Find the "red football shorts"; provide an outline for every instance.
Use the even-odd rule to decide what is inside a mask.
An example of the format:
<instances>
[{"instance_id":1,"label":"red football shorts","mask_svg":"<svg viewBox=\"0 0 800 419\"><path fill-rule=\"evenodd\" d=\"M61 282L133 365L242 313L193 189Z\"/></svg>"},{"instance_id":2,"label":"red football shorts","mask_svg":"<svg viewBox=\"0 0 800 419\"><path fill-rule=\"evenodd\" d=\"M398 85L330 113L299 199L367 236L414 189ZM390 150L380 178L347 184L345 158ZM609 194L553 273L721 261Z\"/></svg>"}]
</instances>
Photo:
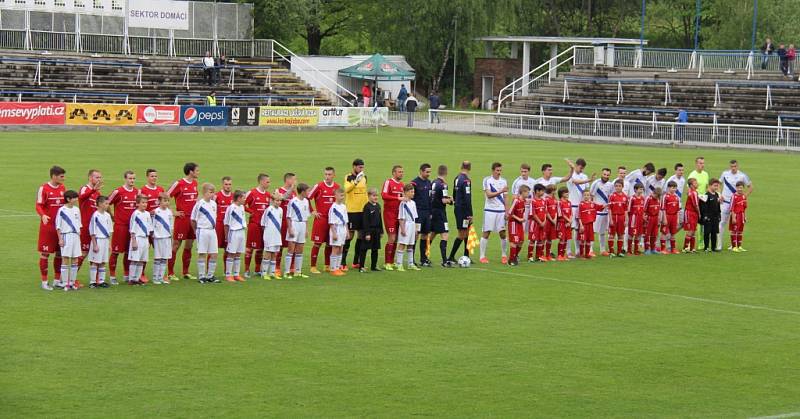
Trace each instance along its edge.
<instances>
[{"instance_id":1,"label":"red football shorts","mask_svg":"<svg viewBox=\"0 0 800 419\"><path fill-rule=\"evenodd\" d=\"M130 242L130 238L129 225L121 225L115 224L114 229L111 240L111 249L112 253L123 253L127 252Z\"/></svg>"},{"instance_id":2,"label":"red football shorts","mask_svg":"<svg viewBox=\"0 0 800 419\"><path fill-rule=\"evenodd\" d=\"M644 233L644 217L636 215L631 215L629 220L628 229L628 235L632 237L636 237Z\"/></svg>"},{"instance_id":3,"label":"red football shorts","mask_svg":"<svg viewBox=\"0 0 800 419\"><path fill-rule=\"evenodd\" d=\"M736 219L736 221L730 224L729 228L731 232L734 232L739 233L743 232L745 224L742 220L743 216L741 214L737 214Z\"/></svg>"},{"instance_id":4,"label":"red football shorts","mask_svg":"<svg viewBox=\"0 0 800 419\"><path fill-rule=\"evenodd\" d=\"M593 242L594 240L594 230L593 228L594 222L589 222L591 223L582 223L583 227L583 232L580 237L585 242Z\"/></svg>"},{"instance_id":5,"label":"red football shorts","mask_svg":"<svg viewBox=\"0 0 800 419\"><path fill-rule=\"evenodd\" d=\"M611 214L610 217L612 218L613 226L610 223L609 228L609 235L612 236L616 235L619 236L625 236L626 218L624 214L616 215Z\"/></svg>"},{"instance_id":6,"label":"red football shorts","mask_svg":"<svg viewBox=\"0 0 800 419\"><path fill-rule=\"evenodd\" d=\"M546 240L546 222L544 227L539 225L539 223L534 220L531 220L529 226L529 241L542 241Z\"/></svg>"},{"instance_id":7,"label":"red football shorts","mask_svg":"<svg viewBox=\"0 0 800 419\"><path fill-rule=\"evenodd\" d=\"M88 230L88 225L86 226L82 226L80 230L80 238L81 248L82 252L87 252L90 250L91 242L91 237Z\"/></svg>"},{"instance_id":8,"label":"red football shorts","mask_svg":"<svg viewBox=\"0 0 800 419\"><path fill-rule=\"evenodd\" d=\"M699 220L699 214L692 211L685 211L684 216L684 230L693 232L696 231Z\"/></svg>"},{"instance_id":9,"label":"red football shorts","mask_svg":"<svg viewBox=\"0 0 800 419\"><path fill-rule=\"evenodd\" d=\"M645 233L647 237L656 237L658 234L659 223L658 222L658 216L649 216L645 225Z\"/></svg>"},{"instance_id":10,"label":"red football shorts","mask_svg":"<svg viewBox=\"0 0 800 419\"><path fill-rule=\"evenodd\" d=\"M225 234L224 224L220 222L216 222L215 228L217 236L218 247L221 248L226 248L227 246L227 238Z\"/></svg>"},{"instance_id":11,"label":"red football shorts","mask_svg":"<svg viewBox=\"0 0 800 419\"><path fill-rule=\"evenodd\" d=\"M508 229L509 239L511 243L518 244L523 242L525 234L524 227L523 223L515 221L508 221Z\"/></svg>"},{"instance_id":12,"label":"red football shorts","mask_svg":"<svg viewBox=\"0 0 800 419\"><path fill-rule=\"evenodd\" d=\"M384 211L383 216L383 221L385 229L387 234L393 234L391 235L397 234L399 226L398 219L398 215L396 212L392 212Z\"/></svg>"},{"instance_id":13,"label":"red football shorts","mask_svg":"<svg viewBox=\"0 0 800 419\"><path fill-rule=\"evenodd\" d=\"M562 241L570 240L572 237L572 233L573 229L571 227L570 223L562 220L558 222L558 228L557 226L558 235L558 239Z\"/></svg>"},{"instance_id":14,"label":"red football shorts","mask_svg":"<svg viewBox=\"0 0 800 419\"><path fill-rule=\"evenodd\" d=\"M191 222L190 217L186 216L184 217L176 217L174 224L174 239L178 241L187 240L195 240L195 233L191 226Z\"/></svg>"},{"instance_id":15,"label":"red football shorts","mask_svg":"<svg viewBox=\"0 0 800 419\"><path fill-rule=\"evenodd\" d=\"M679 230L678 214L666 214L666 220L665 229L666 233L673 235L677 234Z\"/></svg>"},{"instance_id":16,"label":"red football shorts","mask_svg":"<svg viewBox=\"0 0 800 419\"><path fill-rule=\"evenodd\" d=\"M51 219L49 223L45 225L40 223L38 242L38 251L42 253L52 253L59 252L60 248L58 242L58 234L55 228L54 221Z\"/></svg>"},{"instance_id":17,"label":"red football shorts","mask_svg":"<svg viewBox=\"0 0 800 419\"><path fill-rule=\"evenodd\" d=\"M329 238L330 227L328 223L328 218L323 216L314 219L313 223L311 239L316 244L327 243Z\"/></svg>"},{"instance_id":18,"label":"red football shorts","mask_svg":"<svg viewBox=\"0 0 800 419\"><path fill-rule=\"evenodd\" d=\"M548 221L545 225L546 226L545 231L546 229L545 238L548 240L555 240L559 238L559 233L557 225Z\"/></svg>"},{"instance_id":19,"label":"red football shorts","mask_svg":"<svg viewBox=\"0 0 800 419\"><path fill-rule=\"evenodd\" d=\"M250 223L247 228L247 232L246 247L250 249L263 250L263 229L262 225Z\"/></svg>"}]
</instances>

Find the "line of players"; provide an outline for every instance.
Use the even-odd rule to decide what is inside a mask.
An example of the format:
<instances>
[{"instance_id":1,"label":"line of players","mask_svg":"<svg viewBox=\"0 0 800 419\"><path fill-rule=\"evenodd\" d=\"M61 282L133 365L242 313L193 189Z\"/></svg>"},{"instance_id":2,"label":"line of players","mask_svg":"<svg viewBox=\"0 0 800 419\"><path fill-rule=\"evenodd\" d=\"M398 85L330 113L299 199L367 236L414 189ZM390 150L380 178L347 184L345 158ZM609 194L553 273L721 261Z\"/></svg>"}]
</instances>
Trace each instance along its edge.
<instances>
[{"instance_id":1,"label":"line of players","mask_svg":"<svg viewBox=\"0 0 800 419\"><path fill-rule=\"evenodd\" d=\"M58 210L74 197L64 195L65 170L55 165L50 171L51 180L39 189L36 209L41 217L39 243L42 288L48 289L48 257L54 253L55 286L63 286L60 276L76 279L77 271L87 255L96 260L108 257L111 284L115 284L118 255L123 254L125 280L132 284L149 282L143 273L148 254L140 250L152 242L155 252L154 278L158 284L180 279L173 271L178 250L182 247L183 279L195 279L188 273L196 233L213 228L215 246L205 239L199 249L201 281L213 280L216 248L225 248L226 280L242 280L249 277L252 258L262 265L258 272L271 277L281 277L282 249L287 247L286 272L302 277L302 252L305 240L289 240L293 220L303 225L313 215L311 270L316 275L318 254L324 243L326 271L331 269L331 251L336 251L333 272L338 276L347 270L347 255L352 240L356 239L353 266L366 273L366 251L372 250L372 270L377 270L377 255L384 226L388 239L384 250L385 270L403 269L404 254L410 269L418 269L413 252L419 240L421 266L430 266L430 245L438 234L443 266L451 266L472 222L470 163L466 160L454 182L454 195L449 195L446 166L438 166L437 179L431 180L431 165L421 164L419 176L406 186L402 183L404 168L395 165L380 194L384 202L382 217L376 191L367 189L363 160L357 158L341 189L345 204L340 223L331 223L330 211L340 201L334 168L325 167L323 180L311 188L297 183L295 174L286 173L283 186L270 194L270 177L263 173L257 177L258 185L247 193L233 191L230 177L222 178L220 192L203 191L204 197L198 200L199 165L190 162L184 166L184 175L166 191L158 185L158 171L147 169L147 182L140 190L135 187L136 176L131 170L124 173L125 183L105 198L99 193L104 184L100 170L89 170L87 184L76 194L77 208L70 223ZM506 224L512 236L512 263L517 263L522 241L529 234L528 261L549 261L552 240L559 239L558 259L565 260L579 254L590 255L595 232L599 234L603 255L614 247L611 239L605 248L606 234L617 235L617 255L625 254L619 237L629 235L627 251L637 253L637 237L645 236L644 252L666 251L666 241L675 253L674 235L682 225L688 232L685 248L694 249L693 224L700 216L700 203L706 195L690 196L685 217L680 200L685 184L682 165L675 165L676 173L666 181L666 168L656 172L651 162L629 174L620 166L617 181L610 181L610 170L604 169L599 180L585 174L586 161L579 159L574 163L567 161L570 171L565 177L554 177L551 164L542 165L542 178L530 178L530 165L522 164L520 177L512 185L513 204L506 206L508 188L499 163L492 164L492 174L483 180L485 199L483 233L480 243L481 262L489 263L485 255L491 231L500 233L503 264L507 262ZM729 218L737 182L747 187L745 198L753 186L734 160L723 176L721 231ZM446 206L454 205L458 234L447 258L448 228ZM93 263L90 272L92 286L105 286L105 265ZM62 246L71 233L79 237L79 246L70 246L69 263L62 264ZM280 243L265 243L265 230L280 225ZM281 211L276 223L269 222L270 203ZM110 255L97 250L104 239L110 242ZM654 200L659 203L659 223L645 222L656 215ZM334 224L341 230L334 243L329 241ZM624 228L623 206L630 218L629 229ZM567 183L557 191L558 204L553 204L556 184ZM150 215L149 225L144 218L137 222L137 212ZM661 225L661 247L653 243ZM103 207L114 206L114 217L109 217ZM169 198L175 199L175 216L169 208ZM239 275L241 256L245 257L243 277ZM740 249L741 238L733 238L734 249ZM211 217L198 217L207 202L205 210ZM138 237L148 238L140 247ZM251 215L245 224L243 211ZM668 190L663 198L656 192ZM744 217L734 224L743 226ZM623 191L611 191L618 185ZM631 199L622 202L622 194Z\"/></svg>"}]
</instances>

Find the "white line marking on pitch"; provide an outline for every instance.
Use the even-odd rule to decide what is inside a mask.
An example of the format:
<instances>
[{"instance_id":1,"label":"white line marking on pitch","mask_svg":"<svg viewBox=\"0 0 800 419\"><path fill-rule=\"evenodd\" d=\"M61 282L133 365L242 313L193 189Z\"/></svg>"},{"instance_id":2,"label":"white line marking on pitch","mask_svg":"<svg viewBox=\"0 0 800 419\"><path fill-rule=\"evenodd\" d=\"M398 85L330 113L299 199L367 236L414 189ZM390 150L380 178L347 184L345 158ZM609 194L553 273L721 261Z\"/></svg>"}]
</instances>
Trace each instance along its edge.
<instances>
[{"instance_id":1,"label":"white line marking on pitch","mask_svg":"<svg viewBox=\"0 0 800 419\"><path fill-rule=\"evenodd\" d=\"M780 419L789 418L800 417L800 412L790 412L792 413L779 414L779 415L766 416L754 417L750 419Z\"/></svg>"},{"instance_id":2,"label":"white line marking on pitch","mask_svg":"<svg viewBox=\"0 0 800 419\"><path fill-rule=\"evenodd\" d=\"M787 310L755 305L730 302L726 301L681 295L643 289L624 287L581 281L555 278L533 275L511 272L506 272L498 271L482 268L474 268L474 269L487 272L523 277L542 280L580 285L598 288L662 296L687 300L749 309L766 311L785 314L800 315L800 311ZM790 414L800 416L800 412L795 412ZM795 416L785 416L789 418Z\"/></svg>"},{"instance_id":3,"label":"white line marking on pitch","mask_svg":"<svg viewBox=\"0 0 800 419\"><path fill-rule=\"evenodd\" d=\"M6 212L16 214L20 214L31 215L31 213L26 211L13 210L9 209L0 209L0 212Z\"/></svg>"},{"instance_id":4,"label":"white line marking on pitch","mask_svg":"<svg viewBox=\"0 0 800 419\"><path fill-rule=\"evenodd\" d=\"M0 214L0 218L7 218L26 217L40 217L36 214Z\"/></svg>"}]
</instances>

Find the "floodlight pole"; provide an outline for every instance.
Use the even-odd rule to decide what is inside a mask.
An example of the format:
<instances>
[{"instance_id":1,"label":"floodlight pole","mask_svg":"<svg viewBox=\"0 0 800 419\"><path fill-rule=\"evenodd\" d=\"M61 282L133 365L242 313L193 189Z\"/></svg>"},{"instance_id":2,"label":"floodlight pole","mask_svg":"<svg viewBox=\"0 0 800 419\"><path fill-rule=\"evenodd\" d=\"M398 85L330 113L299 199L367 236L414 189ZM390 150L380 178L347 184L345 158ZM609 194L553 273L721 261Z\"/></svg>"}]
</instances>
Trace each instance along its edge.
<instances>
[{"instance_id":1,"label":"floodlight pole","mask_svg":"<svg viewBox=\"0 0 800 419\"><path fill-rule=\"evenodd\" d=\"M758 0L754 0L754 6L752 24L751 47L751 51L755 51L756 39L757 24L758 8Z\"/></svg>"},{"instance_id":2,"label":"floodlight pole","mask_svg":"<svg viewBox=\"0 0 800 419\"><path fill-rule=\"evenodd\" d=\"M455 111L456 99L456 80L457 58L457 15L456 15L454 19L454 41L453 56L454 60L453 65L453 85L452 98L451 109Z\"/></svg>"},{"instance_id":3,"label":"floodlight pole","mask_svg":"<svg viewBox=\"0 0 800 419\"><path fill-rule=\"evenodd\" d=\"M695 21L694 44L694 51L698 50L699 42L699 33L701 21L701 4L702 0L696 0L696 12Z\"/></svg>"}]
</instances>

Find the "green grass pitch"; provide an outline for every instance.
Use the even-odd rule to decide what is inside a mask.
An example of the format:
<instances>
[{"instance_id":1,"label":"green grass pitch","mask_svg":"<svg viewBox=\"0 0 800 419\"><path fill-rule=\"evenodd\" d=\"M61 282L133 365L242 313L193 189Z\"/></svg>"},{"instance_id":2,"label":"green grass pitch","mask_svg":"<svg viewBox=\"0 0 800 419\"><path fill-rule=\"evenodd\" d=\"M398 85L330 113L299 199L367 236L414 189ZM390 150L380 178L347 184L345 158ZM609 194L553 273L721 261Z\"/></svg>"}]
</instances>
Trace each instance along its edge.
<instances>
[{"instance_id":1,"label":"green grass pitch","mask_svg":"<svg viewBox=\"0 0 800 419\"><path fill-rule=\"evenodd\" d=\"M141 132L8 132L0 134L0 213L2 302L0 306L0 417L255 417L743 417L800 412L800 296L796 260L798 156L731 150L677 149L553 142L388 129L357 131L169 133ZM321 180L323 166L334 165L341 181L354 157L364 157L370 186L380 187L394 163L405 165L408 181L420 163L448 164L454 177L461 159L473 160L473 180L488 175L491 161L503 161L508 182L517 177L519 164L552 162L563 173L563 157L588 159L588 173L620 164L638 168L647 160L667 168L680 161L690 167L697 154L705 155L710 175L717 176L734 157L755 182L744 243L749 252L604 259L506 267L498 264L499 244L495 236L490 245L493 263L486 267L361 275L352 272L340 280L326 275L309 279L206 286L184 281L168 286L126 287L70 293L40 291L36 249L37 220L33 215L35 193L53 163L67 168L67 188L80 188L90 167L103 170L107 192L121 183L123 170L135 169L142 184L146 167L158 168L163 186L178 178L185 161L201 163L201 180L217 183L223 175L233 176L235 188L253 188L257 172L269 172L276 188L283 172L293 170L307 184ZM482 197L476 193L474 206L481 209Z\"/></svg>"}]
</instances>

